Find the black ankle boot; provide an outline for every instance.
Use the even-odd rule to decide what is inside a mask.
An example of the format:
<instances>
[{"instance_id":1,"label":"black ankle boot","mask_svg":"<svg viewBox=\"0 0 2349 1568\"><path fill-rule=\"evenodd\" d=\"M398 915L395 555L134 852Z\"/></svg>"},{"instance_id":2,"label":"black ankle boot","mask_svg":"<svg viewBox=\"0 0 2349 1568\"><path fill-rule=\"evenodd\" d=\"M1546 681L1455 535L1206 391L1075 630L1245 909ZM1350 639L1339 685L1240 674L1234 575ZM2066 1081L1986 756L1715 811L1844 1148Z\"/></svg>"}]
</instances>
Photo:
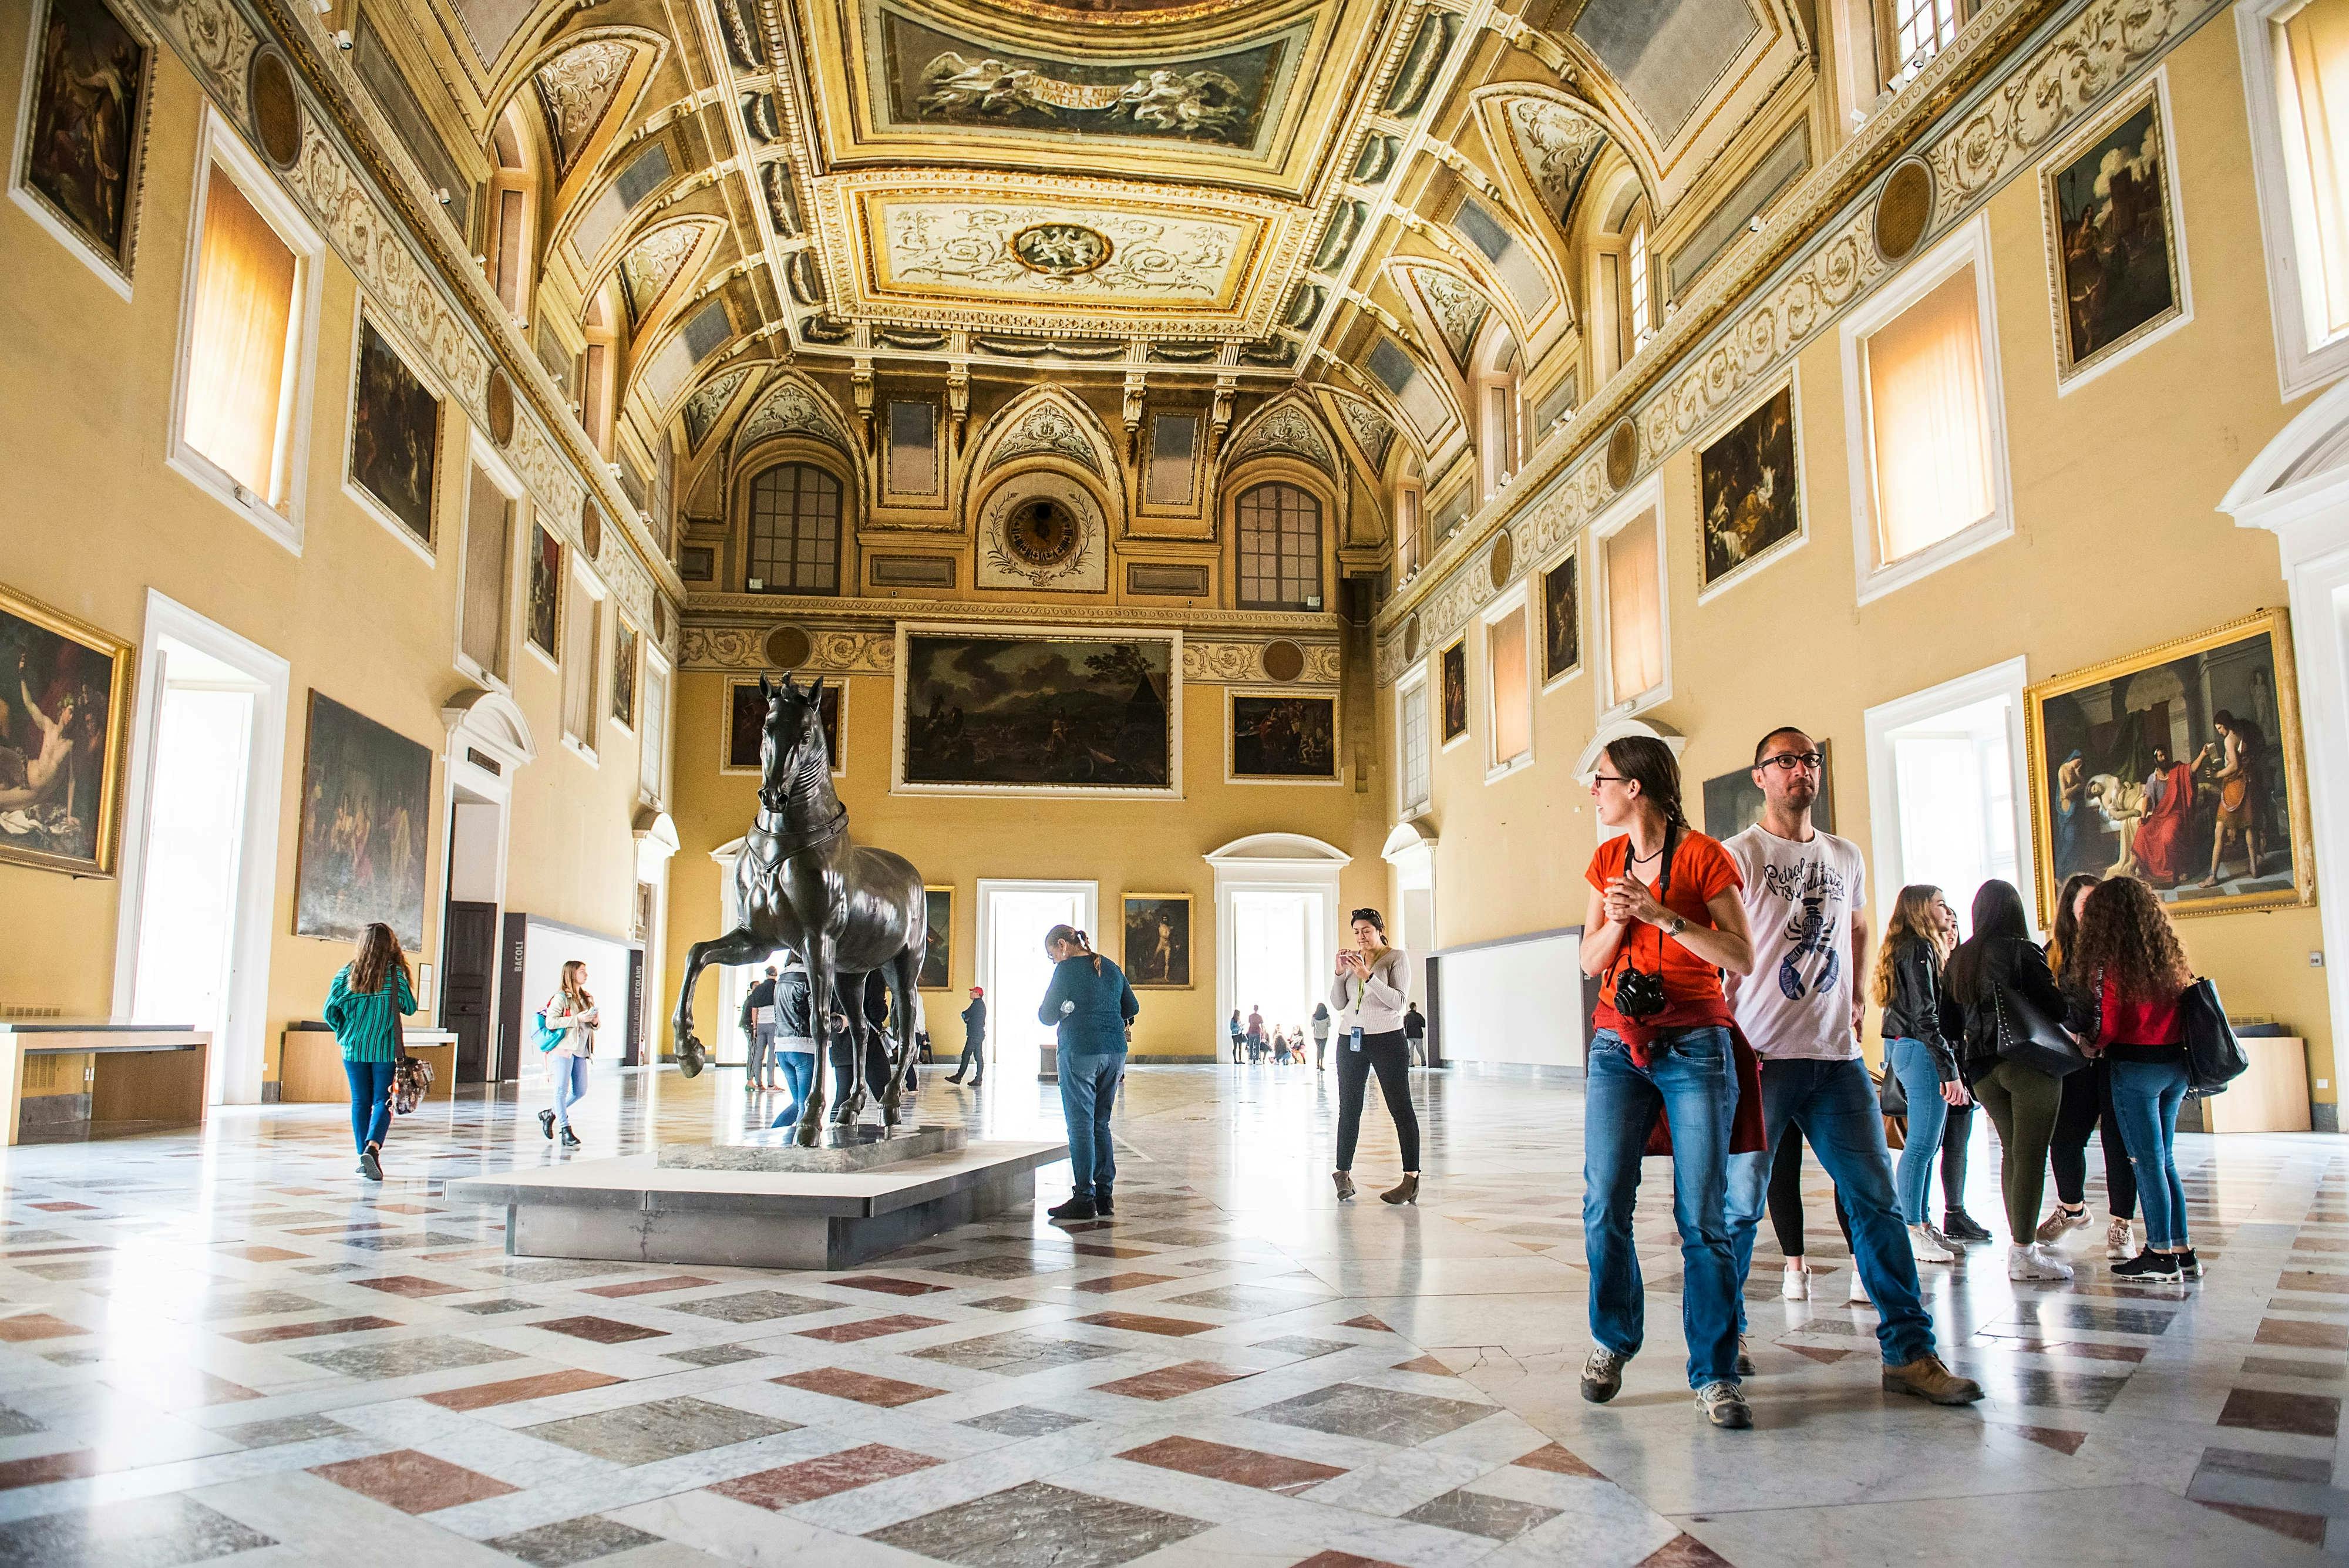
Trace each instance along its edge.
<instances>
[{"instance_id":1,"label":"black ankle boot","mask_svg":"<svg viewBox=\"0 0 2349 1568\"><path fill-rule=\"evenodd\" d=\"M1950 1209L1945 1211L1942 1233L1951 1239L1971 1242L1983 1242L1992 1239L1992 1233L1962 1209Z\"/></svg>"}]
</instances>

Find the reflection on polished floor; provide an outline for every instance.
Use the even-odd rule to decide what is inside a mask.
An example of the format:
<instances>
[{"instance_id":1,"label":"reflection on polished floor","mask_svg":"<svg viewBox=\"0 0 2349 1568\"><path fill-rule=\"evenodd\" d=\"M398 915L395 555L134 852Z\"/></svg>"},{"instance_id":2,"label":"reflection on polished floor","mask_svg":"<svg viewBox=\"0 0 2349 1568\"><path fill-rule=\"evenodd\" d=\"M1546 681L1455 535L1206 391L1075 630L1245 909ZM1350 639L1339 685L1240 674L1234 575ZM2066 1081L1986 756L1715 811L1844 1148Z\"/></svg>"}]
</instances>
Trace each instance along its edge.
<instances>
[{"instance_id":1,"label":"reflection on polished floor","mask_svg":"<svg viewBox=\"0 0 2349 1568\"><path fill-rule=\"evenodd\" d=\"M2300 1563L2349 1553L2349 1491L2334 1487L2349 1314L2349 1168L2326 1137L2184 1138L2185 1180L2209 1278L2189 1287L2122 1287L2081 1231L2074 1287L2010 1285L1992 1247L1968 1267L1925 1270L1945 1351L1991 1397L1951 1411L1878 1391L1869 1313L1845 1307L1839 1271L1807 1303L1782 1302L1768 1235L1754 1280L1755 1431L1704 1428L1683 1386L1665 1167L1651 1162L1642 1225L1651 1341L1610 1407L1584 1406L1579 1086L1458 1072L1416 1075L1430 1151L1421 1207L1333 1206L1327 1174L1335 1085L1307 1068L1136 1068L1120 1113L1119 1217L1067 1233L1042 1222L1065 1168L1046 1168L1031 1221L971 1226L850 1273L797 1274L507 1259L494 1215L444 1202L446 1180L558 1158L513 1095L421 1115L397 1128L380 1189L353 1179L341 1109L226 1109L206 1135L6 1151L0 1250L0 1563L585 1563L654 1568L698 1563L1240 1565L1506 1564ZM602 1079L579 1119L589 1158L725 1131L744 1115L738 1072L686 1082L666 1072ZM919 1111L1005 1137L1058 1124L1052 1090L999 1076L976 1096L926 1074ZM1811 1253L1838 1271L1847 1262L1814 1166ZM1384 1186L1395 1147L1374 1109L1357 1171ZM1976 1147L1971 1208L1995 1215L1995 1151Z\"/></svg>"}]
</instances>

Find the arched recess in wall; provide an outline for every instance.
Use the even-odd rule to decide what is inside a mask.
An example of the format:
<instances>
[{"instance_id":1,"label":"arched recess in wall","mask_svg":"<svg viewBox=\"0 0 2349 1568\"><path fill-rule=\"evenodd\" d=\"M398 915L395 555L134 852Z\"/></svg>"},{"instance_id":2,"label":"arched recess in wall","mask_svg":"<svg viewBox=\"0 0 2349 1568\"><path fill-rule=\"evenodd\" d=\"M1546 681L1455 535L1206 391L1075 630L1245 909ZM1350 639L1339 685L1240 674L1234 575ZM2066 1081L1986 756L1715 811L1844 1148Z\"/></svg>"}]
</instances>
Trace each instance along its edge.
<instances>
[{"instance_id":1,"label":"arched recess in wall","mask_svg":"<svg viewBox=\"0 0 2349 1568\"><path fill-rule=\"evenodd\" d=\"M1007 458L990 467L972 487L971 527L974 558L972 583L978 588L1021 592L1105 594L1109 588L1111 542L1120 516L1121 491L1091 468L1058 452L1030 452Z\"/></svg>"},{"instance_id":2,"label":"arched recess in wall","mask_svg":"<svg viewBox=\"0 0 2349 1568\"><path fill-rule=\"evenodd\" d=\"M599 276L595 286L600 290L607 281L617 281L621 303L626 307L636 341L648 344L671 320L725 237L726 224L716 217L702 215L656 223L645 230L613 265L607 276Z\"/></svg>"},{"instance_id":3,"label":"arched recess in wall","mask_svg":"<svg viewBox=\"0 0 2349 1568\"><path fill-rule=\"evenodd\" d=\"M1522 393L1523 354L1505 321L1496 317L1489 319L1473 347L1469 366L1470 398L1475 411L1475 439L1485 492L1488 498L1498 492L1521 467L1526 442Z\"/></svg>"},{"instance_id":4,"label":"arched recess in wall","mask_svg":"<svg viewBox=\"0 0 2349 1568\"><path fill-rule=\"evenodd\" d=\"M835 404L820 388L798 372L785 371L764 388L730 441L726 492L729 529L737 543L732 586L750 591L747 585L754 576L765 584L775 559L761 558L761 532L763 524L797 530L822 524L827 502L820 474L837 490L831 497L830 592L847 593L858 583L856 533L869 504L869 489L862 455ZM761 476L776 473L762 491Z\"/></svg>"},{"instance_id":5,"label":"arched recess in wall","mask_svg":"<svg viewBox=\"0 0 2349 1568\"><path fill-rule=\"evenodd\" d=\"M1292 392L1258 410L1230 439L1218 463L1216 514L1234 605L1243 607L1320 610L1332 604L1337 547L1351 538L1343 479L1333 441L1303 396Z\"/></svg>"},{"instance_id":6,"label":"arched recess in wall","mask_svg":"<svg viewBox=\"0 0 2349 1568\"><path fill-rule=\"evenodd\" d=\"M1556 272L1568 283L1583 315L1588 309L1571 254L1577 214L1609 151L1631 169L1644 189L1654 189L1656 174L1643 145L1594 101L1565 91L1531 83L1506 83L1482 89L1472 97L1472 107L1489 143L1497 150L1499 182L1521 208L1541 213L1546 221L1540 229Z\"/></svg>"},{"instance_id":7,"label":"arched recess in wall","mask_svg":"<svg viewBox=\"0 0 2349 1568\"><path fill-rule=\"evenodd\" d=\"M1427 958L1442 942L1435 923L1435 857L1439 835L1421 819L1397 823L1381 846L1381 858L1392 867L1395 897L1391 920L1392 940L1406 952L1411 972L1410 998L1426 1002L1425 970Z\"/></svg>"},{"instance_id":8,"label":"arched recess in wall","mask_svg":"<svg viewBox=\"0 0 2349 1568\"><path fill-rule=\"evenodd\" d=\"M669 41L658 31L630 26L606 26L583 29L550 41L505 74L492 96L501 115L510 107L536 109L552 160L549 198L556 214L566 214L574 208L635 113L647 86L669 50Z\"/></svg>"},{"instance_id":9,"label":"arched recess in wall","mask_svg":"<svg viewBox=\"0 0 2349 1568\"><path fill-rule=\"evenodd\" d=\"M1058 386L1039 386L1021 392L988 419L971 446L970 461L963 465L961 517L977 519L981 492L999 481L995 470L1037 459L1050 459L1094 482L1102 493L1106 515L1116 533L1123 534L1124 516L1123 485L1111 483L1121 472L1120 446L1085 402Z\"/></svg>"},{"instance_id":10,"label":"arched recess in wall","mask_svg":"<svg viewBox=\"0 0 2349 1568\"><path fill-rule=\"evenodd\" d=\"M1305 917L1304 965L1318 989L1333 967L1337 944L1351 940L1341 925L1340 877L1352 857L1333 845L1306 835L1274 832L1242 836L1206 855L1214 877L1216 954L1217 1018L1225 1018L1244 1001L1236 995L1238 973L1239 903L1250 894L1300 900Z\"/></svg>"},{"instance_id":11,"label":"arched recess in wall","mask_svg":"<svg viewBox=\"0 0 2349 1568\"><path fill-rule=\"evenodd\" d=\"M1653 284L1658 272L1646 237L1652 232L1653 200L1635 168L1617 151L1603 154L1586 197L1578 206L1572 253L1578 257L1588 302L1584 336L1589 368L1588 390L1594 392L1632 358L1661 317Z\"/></svg>"},{"instance_id":12,"label":"arched recess in wall","mask_svg":"<svg viewBox=\"0 0 2349 1568\"><path fill-rule=\"evenodd\" d=\"M494 119L485 151L492 168L484 217L484 275L511 317L520 321L532 317L540 268L540 241L548 227L552 162L542 119L516 100Z\"/></svg>"}]
</instances>

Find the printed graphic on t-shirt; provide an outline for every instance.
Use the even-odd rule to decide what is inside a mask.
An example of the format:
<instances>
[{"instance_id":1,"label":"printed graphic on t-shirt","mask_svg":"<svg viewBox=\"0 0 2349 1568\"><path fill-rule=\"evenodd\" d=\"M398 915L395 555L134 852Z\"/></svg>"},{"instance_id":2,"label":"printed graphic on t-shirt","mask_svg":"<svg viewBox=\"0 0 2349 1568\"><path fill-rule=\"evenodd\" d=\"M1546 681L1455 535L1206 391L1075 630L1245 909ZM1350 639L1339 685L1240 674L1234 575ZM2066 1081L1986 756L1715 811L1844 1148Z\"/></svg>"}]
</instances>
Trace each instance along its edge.
<instances>
[{"instance_id":1,"label":"printed graphic on t-shirt","mask_svg":"<svg viewBox=\"0 0 2349 1568\"><path fill-rule=\"evenodd\" d=\"M1852 972L1851 926L1866 900L1866 865L1853 844L1821 832L1806 842L1778 838L1756 825L1733 836L1725 846L1746 875L1744 902L1754 944L1754 970L1736 989L1733 1005L1740 1026L1764 1056L1843 1060L1858 1054L1851 1017L1856 976Z\"/></svg>"},{"instance_id":2,"label":"printed graphic on t-shirt","mask_svg":"<svg viewBox=\"0 0 2349 1568\"><path fill-rule=\"evenodd\" d=\"M1766 865L1762 868L1764 890L1795 905L1785 923L1783 937L1788 947L1776 970L1776 981L1783 994L1792 1002L1834 989L1842 969L1837 940L1848 904L1848 881L1840 871L1819 861L1794 866Z\"/></svg>"}]
</instances>

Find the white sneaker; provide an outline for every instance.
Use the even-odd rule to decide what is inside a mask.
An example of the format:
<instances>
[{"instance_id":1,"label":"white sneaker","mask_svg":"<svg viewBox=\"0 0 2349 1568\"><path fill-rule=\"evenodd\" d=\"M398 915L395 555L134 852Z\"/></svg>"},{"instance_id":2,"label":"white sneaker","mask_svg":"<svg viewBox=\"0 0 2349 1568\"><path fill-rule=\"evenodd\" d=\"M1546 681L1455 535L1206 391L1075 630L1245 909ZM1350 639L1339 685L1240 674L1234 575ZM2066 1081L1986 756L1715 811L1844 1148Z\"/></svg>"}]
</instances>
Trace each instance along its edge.
<instances>
[{"instance_id":1,"label":"white sneaker","mask_svg":"<svg viewBox=\"0 0 2349 1568\"><path fill-rule=\"evenodd\" d=\"M1847 1304L1854 1306L1872 1306L1872 1302L1856 1265L1851 1268Z\"/></svg>"},{"instance_id":2,"label":"white sneaker","mask_svg":"<svg viewBox=\"0 0 2349 1568\"><path fill-rule=\"evenodd\" d=\"M1791 1260L1785 1263L1782 1277L1782 1297L1790 1300L1807 1300L1809 1295L1809 1272L1800 1260Z\"/></svg>"},{"instance_id":3,"label":"white sneaker","mask_svg":"<svg viewBox=\"0 0 2349 1568\"><path fill-rule=\"evenodd\" d=\"M1921 1223L1909 1226L1909 1233L1915 1260L1920 1262L1946 1263L1956 1261L1956 1255L1935 1234L1930 1227Z\"/></svg>"},{"instance_id":4,"label":"white sneaker","mask_svg":"<svg viewBox=\"0 0 2349 1568\"><path fill-rule=\"evenodd\" d=\"M2137 1255L2133 1221L2115 1218L2108 1225L2106 1250L2107 1260L2114 1262L2127 1262Z\"/></svg>"},{"instance_id":5,"label":"white sneaker","mask_svg":"<svg viewBox=\"0 0 2349 1568\"><path fill-rule=\"evenodd\" d=\"M2072 1269L2050 1250L2037 1246L2010 1246L2008 1252L2008 1275L2012 1281L2070 1281L2073 1276Z\"/></svg>"}]
</instances>

